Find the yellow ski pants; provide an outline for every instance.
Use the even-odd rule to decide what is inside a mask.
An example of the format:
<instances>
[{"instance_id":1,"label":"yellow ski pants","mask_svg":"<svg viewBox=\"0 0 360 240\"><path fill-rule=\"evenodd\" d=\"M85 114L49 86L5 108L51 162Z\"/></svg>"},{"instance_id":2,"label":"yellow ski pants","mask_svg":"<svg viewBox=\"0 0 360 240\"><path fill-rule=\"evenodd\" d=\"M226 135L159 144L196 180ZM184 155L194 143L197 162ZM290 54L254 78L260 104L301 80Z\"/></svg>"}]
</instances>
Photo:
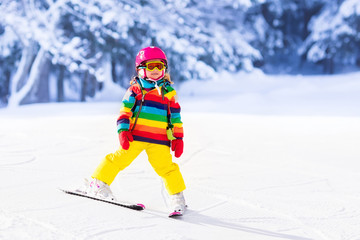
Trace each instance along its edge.
<instances>
[{"instance_id":1,"label":"yellow ski pants","mask_svg":"<svg viewBox=\"0 0 360 240\"><path fill-rule=\"evenodd\" d=\"M130 142L130 146L128 150L125 150L120 147L116 152L107 155L102 161L93 174L92 177L100 180L110 185L112 183L119 172L129 166L132 162L141 152L145 150L148 156L148 160L155 171L163 180L166 188L169 194L172 195L185 190L185 184L181 173L178 164L172 162L172 156L170 152L170 147L164 145L142 142L138 141Z\"/></svg>"}]
</instances>

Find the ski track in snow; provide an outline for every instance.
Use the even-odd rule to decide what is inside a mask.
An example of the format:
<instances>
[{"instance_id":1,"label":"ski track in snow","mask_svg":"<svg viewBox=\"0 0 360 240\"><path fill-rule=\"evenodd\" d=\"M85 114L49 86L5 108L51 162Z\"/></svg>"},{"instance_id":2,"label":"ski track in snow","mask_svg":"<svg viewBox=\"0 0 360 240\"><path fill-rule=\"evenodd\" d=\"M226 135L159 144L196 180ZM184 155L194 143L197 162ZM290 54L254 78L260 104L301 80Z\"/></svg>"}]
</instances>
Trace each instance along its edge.
<instances>
[{"instance_id":1,"label":"ski track in snow","mask_svg":"<svg viewBox=\"0 0 360 240\"><path fill-rule=\"evenodd\" d=\"M324 233L307 225L303 223L299 220L289 215L281 214L277 212L273 212L269 210L262 207L257 206L243 200L239 200L231 204L236 207L236 204L244 204L252 208L256 208L259 210L270 212L274 215L279 217L280 219L283 218L287 219L301 225L305 228L316 234L316 239L323 240L329 240ZM230 221L221 222L219 219L212 219L211 221L214 225L234 229L240 229L244 231L255 232L260 233L260 230L252 229L251 228L247 229L234 224L229 224ZM191 154L188 158L181 162L181 166L187 164L199 154L204 151L217 152L226 155L230 154L227 152L218 151L204 147ZM220 201L212 205L203 208L196 211L191 211L186 215L194 215L198 217L200 213L209 210L216 208L229 203L229 201L225 200L224 201ZM294 236L288 235L279 235L270 232L264 231L263 234L265 235L288 238L291 239L310 239L308 238L302 238ZM326 179L324 180L306 181L306 182L295 184L287 185L287 187L292 186L311 184L316 181L316 182L321 181L326 181ZM219 192L213 192L209 195L211 195L215 198L219 198L219 195ZM212 191L204 191L204 189L198 188L196 190L200 192L204 192L208 194ZM268 187L266 189L276 188L280 188L284 186L274 186ZM261 188L259 189L254 189L254 191L264 190L265 188ZM275 220L277 218L272 217L271 220ZM229 197L223 196L221 198L227 198ZM229 220L228 218L223 220Z\"/></svg>"},{"instance_id":2,"label":"ski track in snow","mask_svg":"<svg viewBox=\"0 0 360 240\"><path fill-rule=\"evenodd\" d=\"M185 194L189 207L187 214L179 219L167 218L166 195L161 182L147 162L145 155L141 155L130 167L119 174L112 186L114 193L127 201L144 203L147 207L142 213L64 194L56 189L60 186L78 186L84 177L88 177L104 155L117 148L117 137L114 133L114 116L103 110L90 114L85 110L98 107L94 104L80 105L85 108L80 110L78 105L66 104L70 112L85 111L84 115L46 116L48 105L36 105L27 108L33 109L38 118L17 118L19 113L14 114L1 110L0 167L1 194L0 217L0 239L120 239L183 239L242 239L255 240L262 239L323 240L358 240L360 235L360 208L358 204L360 197L356 164L360 156L356 143L359 139L360 123L359 118L275 117L232 115L204 114L184 113L184 125L186 129L185 150L182 158L174 159L180 166L188 187ZM208 131L214 126L219 126L224 120L233 127L231 133Z\"/></svg>"},{"instance_id":3,"label":"ski track in snow","mask_svg":"<svg viewBox=\"0 0 360 240\"><path fill-rule=\"evenodd\" d=\"M273 216L278 216L279 219L284 218L289 220L295 222L304 228L314 233L316 237L315 239L324 240L330 240L326 235L326 234L304 223L300 220L289 215L283 214L266 209L264 207L260 207L250 203L244 200L240 199L232 203L235 207L237 204L241 204L249 206L249 207L268 212L271 212ZM253 189L253 191L259 191L267 189L279 188L286 187L292 187L304 185L308 185L312 184L316 182L328 182L328 179L320 179L318 180L306 181L304 182L285 185L277 185L265 188ZM215 152L220 153L226 156L232 153L210 149L204 146L203 148L199 149L193 153L186 159L181 162L181 166L187 164L199 154L205 151ZM229 203L229 201L225 200L209 206L204 207L203 209L198 209L195 213L194 211L187 214L188 215L192 214L197 216L199 213L219 207L222 205ZM239 226L236 227L224 224L225 223L218 223L217 226L229 227L235 229L239 228ZM290 237L290 239L310 239L308 238L299 238L295 236L285 236L287 235L282 236L278 235L278 237L286 237L284 238ZM208 194L212 191L202 189L197 187L196 191L203 192ZM220 193L215 191L210 194L215 198L219 197ZM228 198L226 195L219 198L221 198ZM272 217L271 220L277 219L278 218ZM217 221L212 220L213 223ZM270 236L274 234L269 234ZM255 231L255 229L252 230Z\"/></svg>"},{"instance_id":4,"label":"ski track in snow","mask_svg":"<svg viewBox=\"0 0 360 240\"><path fill-rule=\"evenodd\" d=\"M45 239L69 239L80 240L76 236L72 235L65 231L59 229L51 224L20 215L9 214L4 212L0 212L0 239L38 239L36 238ZM6 234L3 233L6 232Z\"/></svg>"},{"instance_id":5,"label":"ski track in snow","mask_svg":"<svg viewBox=\"0 0 360 240\"><path fill-rule=\"evenodd\" d=\"M246 209L250 208L270 215L272 217L265 217L253 219L249 218L250 219L245 218L240 221L238 218L223 218L224 222L219 221L219 219L213 219L212 222L216 222L218 221L217 225L234 229L238 229L252 232L252 231L260 233L262 231L259 229L246 228L235 224L228 224L231 222L279 222L293 222L298 226L295 228L301 228L305 229L313 234L313 236L317 236L313 239L324 240L328 240L325 234L310 226L304 223L298 219L292 216L268 209L262 206L258 206L247 201L242 199L230 200L224 200L209 206L197 210L194 215L198 215L199 213L208 211L216 208L220 208L226 204L231 206L236 209L228 211L231 212L230 216L236 214L237 210L236 210L237 207L245 206ZM274 232L267 231L263 231L264 235L275 236L282 238L295 239L311 239L285 234L277 234ZM227 199L232 198L224 195L222 197L219 192L212 191L199 189L197 187L197 191L206 193L211 195L215 198L220 198ZM238 216L241 216L241 212L240 210Z\"/></svg>"}]
</instances>

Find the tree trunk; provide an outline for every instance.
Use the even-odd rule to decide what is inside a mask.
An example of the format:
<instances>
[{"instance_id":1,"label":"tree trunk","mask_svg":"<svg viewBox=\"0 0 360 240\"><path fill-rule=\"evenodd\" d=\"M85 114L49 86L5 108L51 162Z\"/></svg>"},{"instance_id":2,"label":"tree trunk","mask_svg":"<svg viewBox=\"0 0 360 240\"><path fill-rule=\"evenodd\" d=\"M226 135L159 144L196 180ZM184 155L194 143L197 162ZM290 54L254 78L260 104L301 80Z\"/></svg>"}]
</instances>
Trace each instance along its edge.
<instances>
[{"instance_id":1,"label":"tree trunk","mask_svg":"<svg viewBox=\"0 0 360 240\"><path fill-rule=\"evenodd\" d=\"M87 70L84 74L84 77L82 78L81 85L81 90L80 95L81 93L80 100L81 102L85 102L86 100L87 86L88 76L89 74Z\"/></svg>"},{"instance_id":2,"label":"tree trunk","mask_svg":"<svg viewBox=\"0 0 360 240\"><path fill-rule=\"evenodd\" d=\"M41 48L37 55L31 68L29 76L26 83L23 88L19 92L20 96L22 96L20 103L21 105L39 102L44 102L40 101L39 97L43 98L47 96L47 102L49 99L49 89L48 76L46 77L49 73L43 75L45 71L50 71L45 67L50 64L49 60L47 56L47 51ZM45 76L45 81L41 78Z\"/></svg>"},{"instance_id":3,"label":"tree trunk","mask_svg":"<svg viewBox=\"0 0 360 240\"><path fill-rule=\"evenodd\" d=\"M329 57L329 64L328 62L329 66L329 74L334 74L335 71L334 66L334 60L332 56L330 59Z\"/></svg>"},{"instance_id":4,"label":"tree trunk","mask_svg":"<svg viewBox=\"0 0 360 240\"><path fill-rule=\"evenodd\" d=\"M44 65L47 60L46 55L47 51L42 48L39 50L33 63L28 78L26 78L27 73L26 68L28 66L28 62L31 57L32 60L32 56L27 48L23 50L23 55L17 72L12 80L11 93L9 100L8 107L15 107L20 105L24 99L30 92L36 83L39 77ZM18 86L19 83L25 75L26 80L23 86ZM16 89L19 87L19 90ZM24 62L23 60L24 57Z\"/></svg>"},{"instance_id":5,"label":"tree trunk","mask_svg":"<svg viewBox=\"0 0 360 240\"><path fill-rule=\"evenodd\" d=\"M33 86L26 96L27 97L23 98L20 104L42 103L44 103L49 102L50 98L49 87L49 76L51 64L50 60L45 54L42 64L43 65L39 67L39 74L34 83Z\"/></svg>"},{"instance_id":6,"label":"tree trunk","mask_svg":"<svg viewBox=\"0 0 360 240\"><path fill-rule=\"evenodd\" d=\"M49 77L50 73L51 63L50 59L46 56L45 57L41 72L40 73L39 80L37 86L37 90L35 93L35 101L41 103L46 103L50 101L49 84Z\"/></svg>"},{"instance_id":7,"label":"tree trunk","mask_svg":"<svg viewBox=\"0 0 360 240\"><path fill-rule=\"evenodd\" d=\"M324 63L323 64L324 68L323 72L326 74L334 74L334 61L332 57L328 57L324 59Z\"/></svg>"},{"instance_id":8,"label":"tree trunk","mask_svg":"<svg viewBox=\"0 0 360 240\"><path fill-rule=\"evenodd\" d=\"M64 81L65 71L66 69L64 65L61 65L59 69L59 73L57 81L57 102L64 102Z\"/></svg>"},{"instance_id":9,"label":"tree trunk","mask_svg":"<svg viewBox=\"0 0 360 240\"><path fill-rule=\"evenodd\" d=\"M111 71L112 81L116 83L117 82L118 82L117 74L116 69L116 61L115 57L111 57Z\"/></svg>"},{"instance_id":10,"label":"tree trunk","mask_svg":"<svg viewBox=\"0 0 360 240\"><path fill-rule=\"evenodd\" d=\"M29 70L33 61L34 53L34 47L31 43L29 46L24 46L22 53L20 62L17 68L17 70L10 82L10 94L8 102L8 107L19 105L19 100L15 99L18 92L23 86L29 72Z\"/></svg>"},{"instance_id":11,"label":"tree trunk","mask_svg":"<svg viewBox=\"0 0 360 240\"><path fill-rule=\"evenodd\" d=\"M97 81L95 76L90 74L88 76L88 82L87 80L88 86L88 94L90 97L94 97L96 93L98 85L97 86Z\"/></svg>"}]
</instances>

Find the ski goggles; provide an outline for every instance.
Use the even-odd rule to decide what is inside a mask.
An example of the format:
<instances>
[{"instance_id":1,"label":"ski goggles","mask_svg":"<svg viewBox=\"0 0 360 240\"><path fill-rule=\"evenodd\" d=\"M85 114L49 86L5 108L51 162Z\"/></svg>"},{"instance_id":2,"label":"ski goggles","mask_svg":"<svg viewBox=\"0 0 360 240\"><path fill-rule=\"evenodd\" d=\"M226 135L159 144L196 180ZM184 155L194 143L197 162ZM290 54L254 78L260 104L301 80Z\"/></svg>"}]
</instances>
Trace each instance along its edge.
<instances>
[{"instance_id":1,"label":"ski goggles","mask_svg":"<svg viewBox=\"0 0 360 240\"><path fill-rule=\"evenodd\" d=\"M151 61L146 63L145 62L145 66L146 70L150 71L154 71L156 67L159 71L165 70L164 69L166 68L164 63L160 61Z\"/></svg>"}]
</instances>

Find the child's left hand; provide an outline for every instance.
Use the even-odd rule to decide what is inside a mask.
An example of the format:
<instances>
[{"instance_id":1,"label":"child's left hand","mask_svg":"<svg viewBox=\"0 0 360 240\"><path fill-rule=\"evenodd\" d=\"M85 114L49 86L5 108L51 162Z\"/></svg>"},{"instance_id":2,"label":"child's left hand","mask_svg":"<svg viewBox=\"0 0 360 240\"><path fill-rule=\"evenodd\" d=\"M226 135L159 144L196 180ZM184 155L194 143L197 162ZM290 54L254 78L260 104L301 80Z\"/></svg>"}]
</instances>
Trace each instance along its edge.
<instances>
[{"instance_id":1,"label":"child's left hand","mask_svg":"<svg viewBox=\"0 0 360 240\"><path fill-rule=\"evenodd\" d=\"M120 143L121 147L125 150L128 150L130 145L130 144L128 143L133 141L133 137L131 133L128 131L122 131L121 133L120 131L119 138Z\"/></svg>"},{"instance_id":2,"label":"child's left hand","mask_svg":"<svg viewBox=\"0 0 360 240\"><path fill-rule=\"evenodd\" d=\"M178 158L182 155L184 146L183 140L181 139L176 139L171 141L171 150L175 152L175 157Z\"/></svg>"}]
</instances>

